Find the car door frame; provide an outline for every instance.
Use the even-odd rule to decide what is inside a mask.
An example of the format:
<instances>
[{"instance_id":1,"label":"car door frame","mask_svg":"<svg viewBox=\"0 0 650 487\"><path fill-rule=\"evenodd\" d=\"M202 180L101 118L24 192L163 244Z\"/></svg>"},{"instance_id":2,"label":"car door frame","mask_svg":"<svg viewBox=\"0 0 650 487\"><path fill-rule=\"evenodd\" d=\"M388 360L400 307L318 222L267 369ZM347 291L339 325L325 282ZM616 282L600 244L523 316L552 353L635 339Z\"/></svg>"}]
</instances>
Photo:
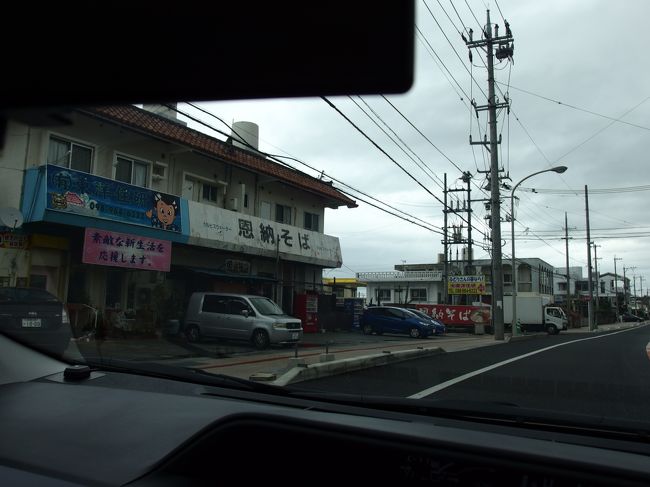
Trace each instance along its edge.
<instances>
[{"instance_id":1,"label":"car door frame","mask_svg":"<svg viewBox=\"0 0 650 487\"><path fill-rule=\"evenodd\" d=\"M225 313L228 297L224 295L213 293L206 293L203 297L201 304L200 317L199 324L202 334L209 337L224 338L233 338L234 334L229 320L229 316ZM224 300L224 312L214 311L208 311L204 310L207 298L221 299Z\"/></svg>"}]
</instances>

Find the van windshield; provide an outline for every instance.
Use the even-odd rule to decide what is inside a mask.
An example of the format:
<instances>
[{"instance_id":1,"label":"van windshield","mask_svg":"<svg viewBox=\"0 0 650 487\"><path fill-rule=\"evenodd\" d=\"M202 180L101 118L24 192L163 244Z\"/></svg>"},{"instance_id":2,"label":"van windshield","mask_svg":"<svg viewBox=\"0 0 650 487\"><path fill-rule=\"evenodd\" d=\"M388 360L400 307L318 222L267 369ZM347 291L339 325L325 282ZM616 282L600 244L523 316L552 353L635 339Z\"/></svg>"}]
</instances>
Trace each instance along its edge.
<instances>
[{"instance_id":1,"label":"van windshield","mask_svg":"<svg viewBox=\"0 0 650 487\"><path fill-rule=\"evenodd\" d=\"M263 315L285 315L284 311L274 302L267 298L260 297L258 298L249 298L255 308Z\"/></svg>"}]
</instances>

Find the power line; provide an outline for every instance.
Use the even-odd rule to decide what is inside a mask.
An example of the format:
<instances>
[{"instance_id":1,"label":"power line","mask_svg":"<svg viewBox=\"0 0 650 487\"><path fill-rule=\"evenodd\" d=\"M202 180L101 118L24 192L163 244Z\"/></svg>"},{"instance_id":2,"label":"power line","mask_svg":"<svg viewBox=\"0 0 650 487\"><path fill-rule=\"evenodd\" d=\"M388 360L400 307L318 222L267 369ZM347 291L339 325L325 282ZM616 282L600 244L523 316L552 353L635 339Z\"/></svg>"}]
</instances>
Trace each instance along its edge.
<instances>
[{"instance_id":1,"label":"power line","mask_svg":"<svg viewBox=\"0 0 650 487\"><path fill-rule=\"evenodd\" d=\"M418 26L416 25L416 29L422 39L421 42L425 42L427 44L431 51L428 51L431 57L431 53L432 51L435 56L445 69L449 75L454 81L460 90L464 95L466 99L471 100L470 96L468 95L450 71L426 38ZM454 89L461 99L461 101L465 101L463 99L454 88ZM435 61L435 58L431 58ZM468 107L470 105L465 105Z\"/></svg>"},{"instance_id":2,"label":"power line","mask_svg":"<svg viewBox=\"0 0 650 487\"><path fill-rule=\"evenodd\" d=\"M331 178L332 179L356 192L357 192L382 204L415 220L420 220L424 225L387 210L365 200L356 195L336 187L336 189L342 193L355 198L363 202L380 210L426 229L435 233L445 234L440 228L403 211L393 207L337 179ZM169 108L197 123L225 135L225 133L217 129L211 125L184 112L170 105L165 105ZM278 161L276 157L286 157L288 156L281 156L265 153L255 149L261 154L286 167L296 172L303 174L294 167L282 161ZM297 161L314 171L324 174L324 171L319 171L315 168L304 162L294 158L287 157ZM198 107L197 108L207 114L210 115L224 123L219 117ZM247 142L243 141L245 145L247 145L252 148Z\"/></svg>"},{"instance_id":3,"label":"power line","mask_svg":"<svg viewBox=\"0 0 650 487\"><path fill-rule=\"evenodd\" d=\"M458 53L453 44L449 39L446 33L442 28L440 24L426 2L426 0L423 0L423 2L432 17L438 26L441 32L446 39L449 44L459 60L463 66L470 76L471 82L475 83L481 92L482 92L486 99L488 98L486 93L483 90L480 84L473 78L471 73Z\"/></svg>"},{"instance_id":4,"label":"power line","mask_svg":"<svg viewBox=\"0 0 650 487\"><path fill-rule=\"evenodd\" d=\"M595 189L589 188L589 195L596 194L603 194L624 193L631 192L650 191L650 185L643 185L641 186L636 186L616 188L611 188ZM567 190L555 189L543 189L539 188L519 187L520 190L534 193L564 195L574 195L582 197L584 195L578 193L585 190L571 189Z\"/></svg>"},{"instance_id":5,"label":"power line","mask_svg":"<svg viewBox=\"0 0 650 487\"><path fill-rule=\"evenodd\" d=\"M436 200L444 205L444 202L434 194L389 154L371 138L325 96L321 96L322 99L362 135L373 145L396 165L415 182ZM464 222L469 223L462 216L461 218ZM479 229L475 229L481 234L485 236Z\"/></svg>"},{"instance_id":6,"label":"power line","mask_svg":"<svg viewBox=\"0 0 650 487\"><path fill-rule=\"evenodd\" d=\"M399 148L435 183L442 189L444 189L444 183L435 174L422 158L416 153L411 148L377 113L361 96L357 96L381 123L382 122L387 129L401 142L402 146L399 145L391 136L387 134L385 130L374 120L370 116L363 108L358 105L352 97L348 96L355 105L378 126L395 145ZM420 162L416 161L405 149L412 153Z\"/></svg>"},{"instance_id":7,"label":"power line","mask_svg":"<svg viewBox=\"0 0 650 487\"><path fill-rule=\"evenodd\" d=\"M510 85L509 87L516 90L539 98L560 105L570 108L596 116L610 120L616 122L628 125L645 130L650 131L650 127L648 127L621 120L621 117L617 118L609 116L586 109L567 103L557 100L520 88ZM504 84L500 82L496 82L499 84ZM644 101L648 100L646 98Z\"/></svg>"}]
</instances>

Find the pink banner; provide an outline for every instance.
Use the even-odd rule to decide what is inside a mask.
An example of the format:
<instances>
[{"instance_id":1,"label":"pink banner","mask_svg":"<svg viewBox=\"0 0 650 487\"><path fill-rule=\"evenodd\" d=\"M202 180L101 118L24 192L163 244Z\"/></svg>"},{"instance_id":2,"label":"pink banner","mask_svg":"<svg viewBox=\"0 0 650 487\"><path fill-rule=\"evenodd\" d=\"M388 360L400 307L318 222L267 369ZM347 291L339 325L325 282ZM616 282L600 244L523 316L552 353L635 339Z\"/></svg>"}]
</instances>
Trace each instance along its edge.
<instances>
[{"instance_id":1,"label":"pink banner","mask_svg":"<svg viewBox=\"0 0 650 487\"><path fill-rule=\"evenodd\" d=\"M146 237L86 227L82 262L89 264L123 267L136 270L151 270L168 272L170 268L172 243L173 242Z\"/></svg>"},{"instance_id":2,"label":"pink banner","mask_svg":"<svg viewBox=\"0 0 650 487\"><path fill-rule=\"evenodd\" d=\"M475 324L489 324L491 320L491 309L489 306L447 305L440 305L418 304L416 308L426 313L435 319L447 325L461 325L472 326Z\"/></svg>"}]
</instances>

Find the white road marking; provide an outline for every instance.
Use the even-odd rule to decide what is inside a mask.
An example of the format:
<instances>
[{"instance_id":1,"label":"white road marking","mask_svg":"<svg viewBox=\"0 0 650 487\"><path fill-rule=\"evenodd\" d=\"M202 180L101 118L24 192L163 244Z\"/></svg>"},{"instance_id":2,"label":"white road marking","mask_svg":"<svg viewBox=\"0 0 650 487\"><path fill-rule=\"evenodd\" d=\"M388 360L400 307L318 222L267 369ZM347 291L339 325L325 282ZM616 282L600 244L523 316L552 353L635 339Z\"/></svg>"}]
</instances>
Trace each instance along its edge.
<instances>
[{"instance_id":1,"label":"white road marking","mask_svg":"<svg viewBox=\"0 0 650 487\"><path fill-rule=\"evenodd\" d=\"M565 342L534 351L473 371L449 380L407 397L413 399L420 399L461 382L481 374L516 361L556 348L588 340L598 339L637 329L639 327L634 327L611 333Z\"/></svg>"}]
</instances>

